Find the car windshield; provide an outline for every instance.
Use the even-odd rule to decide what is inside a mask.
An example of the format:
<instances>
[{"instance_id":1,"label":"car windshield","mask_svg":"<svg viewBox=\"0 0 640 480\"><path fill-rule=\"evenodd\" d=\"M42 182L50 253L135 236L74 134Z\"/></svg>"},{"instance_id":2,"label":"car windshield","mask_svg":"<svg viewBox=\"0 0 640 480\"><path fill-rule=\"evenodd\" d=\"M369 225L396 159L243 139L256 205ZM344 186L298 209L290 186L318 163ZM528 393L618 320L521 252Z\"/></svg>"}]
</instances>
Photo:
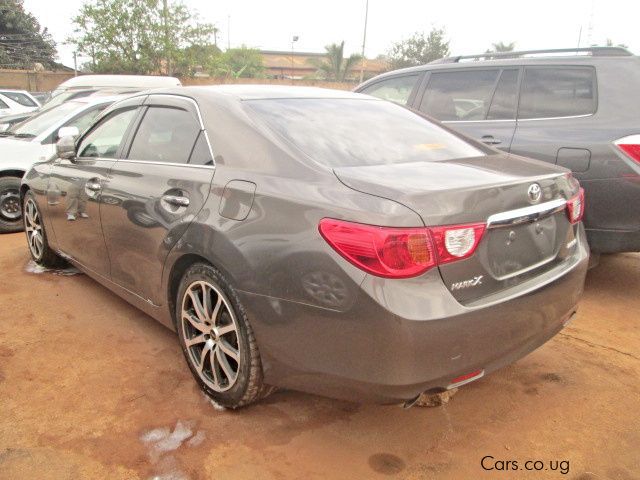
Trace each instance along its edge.
<instances>
[{"instance_id":1,"label":"car windshield","mask_svg":"<svg viewBox=\"0 0 640 480\"><path fill-rule=\"evenodd\" d=\"M49 128L59 122L79 108L85 105L85 103L69 101L53 108L45 110L21 123L12 128L10 132L14 137L32 138L41 134Z\"/></svg>"},{"instance_id":2,"label":"car windshield","mask_svg":"<svg viewBox=\"0 0 640 480\"><path fill-rule=\"evenodd\" d=\"M389 102L365 99L268 99L247 101L251 108L270 126L312 159L331 167L359 166L443 160L481 156L484 152L421 116L405 108Z\"/></svg>"},{"instance_id":3,"label":"car windshield","mask_svg":"<svg viewBox=\"0 0 640 480\"><path fill-rule=\"evenodd\" d=\"M75 99L90 95L96 91L94 90L69 90L67 91L62 91L54 96L53 94L48 101L42 106L41 111L48 110L56 106L66 102L71 99Z\"/></svg>"}]
</instances>

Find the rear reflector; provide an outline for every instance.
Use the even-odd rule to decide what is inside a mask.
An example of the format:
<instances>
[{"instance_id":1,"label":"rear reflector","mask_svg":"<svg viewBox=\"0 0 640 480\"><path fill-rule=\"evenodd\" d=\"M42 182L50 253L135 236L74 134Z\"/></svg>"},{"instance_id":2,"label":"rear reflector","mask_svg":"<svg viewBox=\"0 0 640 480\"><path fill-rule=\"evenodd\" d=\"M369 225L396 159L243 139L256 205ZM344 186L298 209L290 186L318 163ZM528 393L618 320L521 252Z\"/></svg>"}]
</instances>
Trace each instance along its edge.
<instances>
[{"instance_id":1,"label":"rear reflector","mask_svg":"<svg viewBox=\"0 0 640 480\"><path fill-rule=\"evenodd\" d=\"M447 387L447 389L450 389L458 387L471 382L480 378L484 375L484 370L477 370L472 372L462 375L453 379Z\"/></svg>"},{"instance_id":2,"label":"rear reflector","mask_svg":"<svg viewBox=\"0 0 640 480\"><path fill-rule=\"evenodd\" d=\"M567 201L567 215L571 223L575 224L581 221L584 215L584 189L580 187L579 193Z\"/></svg>"},{"instance_id":3,"label":"rear reflector","mask_svg":"<svg viewBox=\"0 0 640 480\"><path fill-rule=\"evenodd\" d=\"M326 218L320 221L319 228L320 233L333 249L351 263L363 270L374 275L389 278L406 278L420 275L439 264L460 260L472 255L480 242L485 229L485 224L464 225L428 228L423 227L413 228L381 227Z\"/></svg>"},{"instance_id":4,"label":"rear reflector","mask_svg":"<svg viewBox=\"0 0 640 480\"><path fill-rule=\"evenodd\" d=\"M619 139L613 143L624 153L635 161L640 163L640 135L632 135Z\"/></svg>"}]
</instances>

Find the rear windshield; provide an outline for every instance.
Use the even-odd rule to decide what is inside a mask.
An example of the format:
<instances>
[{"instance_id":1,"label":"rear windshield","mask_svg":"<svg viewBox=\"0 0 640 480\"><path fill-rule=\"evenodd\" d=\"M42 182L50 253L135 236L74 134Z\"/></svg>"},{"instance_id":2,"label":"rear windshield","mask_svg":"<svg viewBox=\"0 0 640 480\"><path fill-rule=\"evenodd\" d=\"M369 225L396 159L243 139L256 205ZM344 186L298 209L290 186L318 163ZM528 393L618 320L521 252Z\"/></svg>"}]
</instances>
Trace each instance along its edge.
<instances>
[{"instance_id":1,"label":"rear windshield","mask_svg":"<svg viewBox=\"0 0 640 480\"><path fill-rule=\"evenodd\" d=\"M361 166L443 160L481 156L484 152L422 117L401 106L380 100L356 99L268 99L247 101L253 110L269 125L312 159L331 167Z\"/></svg>"}]
</instances>

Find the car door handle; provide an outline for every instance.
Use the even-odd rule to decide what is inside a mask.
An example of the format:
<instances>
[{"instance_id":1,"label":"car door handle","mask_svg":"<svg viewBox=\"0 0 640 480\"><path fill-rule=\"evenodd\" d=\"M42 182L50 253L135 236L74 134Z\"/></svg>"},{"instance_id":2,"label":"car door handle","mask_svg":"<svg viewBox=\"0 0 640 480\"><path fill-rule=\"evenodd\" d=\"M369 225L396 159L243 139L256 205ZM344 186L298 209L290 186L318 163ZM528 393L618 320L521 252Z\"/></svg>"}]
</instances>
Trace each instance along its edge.
<instances>
[{"instance_id":1,"label":"car door handle","mask_svg":"<svg viewBox=\"0 0 640 480\"><path fill-rule=\"evenodd\" d=\"M491 135L485 135L481 137L481 141L486 144L489 145L498 145L502 143L502 141L501 140L496 138Z\"/></svg>"},{"instance_id":2,"label":"car door handle","mask_svg":"<svg viewBox=\"0 0 640 480\"><path fill-rule=\"evenodd\" d=\"M183 196L169 195L165 195L161 198L167 203L176 206L181 207L185 207L189 206L190 203L189 198Z\"/></svg>"},{"instance_id":3,"label":"car door handle","mask_svg":"<svg viewBox=\"0 0 640 480\"><path fill-rule=\"evenodd\" d=\"M98 182L92 181L90 181L86 183L86 188L92 191L96 192L101 190L101 184Z\"/></svg>"}]
</instances>

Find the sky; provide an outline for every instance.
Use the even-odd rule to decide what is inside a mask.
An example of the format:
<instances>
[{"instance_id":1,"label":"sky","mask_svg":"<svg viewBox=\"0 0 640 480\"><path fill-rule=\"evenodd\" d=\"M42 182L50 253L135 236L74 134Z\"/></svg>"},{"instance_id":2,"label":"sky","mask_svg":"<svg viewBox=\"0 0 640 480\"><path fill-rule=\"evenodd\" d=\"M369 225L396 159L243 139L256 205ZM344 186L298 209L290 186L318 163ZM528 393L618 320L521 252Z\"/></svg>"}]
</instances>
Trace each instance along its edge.
<instances>
[{"instance_id":1,"label":"sky","mask_svg":"<svg viewBox=\"0 0 640 480\"><path fill-rule=\"evenodd\" d=\"M640 31L638 24L640 0L538 0L531 2L512 0L454 0L435 2L427 0L370 0L365 54L369 58L387 52L393 43L408 37L417 31L429 31L433 26L445 28L452 55L482 53L495 42L516 42L517 49L570 48L578 46L581 28L581 46L604 43L608 37L616 44L626 44L634 54L640 54ZM363 37L365 0L324 0L309 2L301 0L182 0L190 10L198 13L202 20L216 24L219 30L218 45L225 49L228 43L233 47L243 45L268 50L290 50L292 35L300 38L295 44L295 51L322 52L324 45L344 40L346 52L361 52ZM70 19L76 14L84 0L66 0L52 4L50 0L24 0L24 7L37 17L42 26L46 26L58 43L59 60L66 65L73 66L73 46L62 44L74 32Z\"/></svg>"}]
</instances>

